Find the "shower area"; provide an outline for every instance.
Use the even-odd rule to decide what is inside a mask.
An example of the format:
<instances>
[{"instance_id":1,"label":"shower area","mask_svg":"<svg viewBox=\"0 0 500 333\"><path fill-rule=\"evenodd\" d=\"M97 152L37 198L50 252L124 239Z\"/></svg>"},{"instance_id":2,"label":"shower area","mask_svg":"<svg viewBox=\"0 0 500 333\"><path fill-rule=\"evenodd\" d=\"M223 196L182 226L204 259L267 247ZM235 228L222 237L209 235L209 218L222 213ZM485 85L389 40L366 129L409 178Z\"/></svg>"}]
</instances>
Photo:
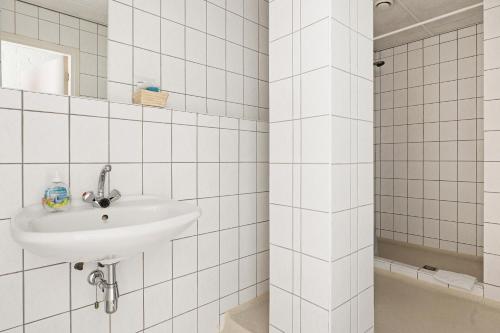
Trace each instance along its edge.
<instances>
[{"instance_id":1,"label":"shower area","mask_svg":"<svg viewBox=\"0 0 500 333\"><path fill-rule=\"evenodd\" d=\"M444 0L431 2L415 0L374 1L374 142L375 176L375 265L417 277L422 274L432 282L437 270L466 274L479 282L483 281L483 96L483 8L481 2Z\"/></svg>"}]
</instances>

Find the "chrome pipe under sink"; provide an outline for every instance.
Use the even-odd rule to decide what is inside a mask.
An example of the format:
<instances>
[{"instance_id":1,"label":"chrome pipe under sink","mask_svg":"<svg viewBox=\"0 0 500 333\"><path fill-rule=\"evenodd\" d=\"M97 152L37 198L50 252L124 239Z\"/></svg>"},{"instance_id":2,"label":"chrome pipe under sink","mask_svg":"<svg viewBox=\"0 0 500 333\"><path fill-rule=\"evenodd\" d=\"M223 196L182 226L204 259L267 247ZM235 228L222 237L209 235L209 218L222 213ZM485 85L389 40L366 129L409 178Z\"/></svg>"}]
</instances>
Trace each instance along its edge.
<instances>
[{"instance_id":1,"label":"chrome pipe under sink","mask_svg":"<svg viewBox=\"0 0 500 333\"><path fill-rule=\"evenodd\" d=\"M111 314L117 311L118 307L119 292L116 277L116 263L105 265L107 273L107 279L104 278L104 273L99 269L93 271L89 274L88 279L89 284L97 287L104 293L105 311L106 313ZM98 304L96 299L96 308L98 308Z\"/></svg>"}]
</instances>

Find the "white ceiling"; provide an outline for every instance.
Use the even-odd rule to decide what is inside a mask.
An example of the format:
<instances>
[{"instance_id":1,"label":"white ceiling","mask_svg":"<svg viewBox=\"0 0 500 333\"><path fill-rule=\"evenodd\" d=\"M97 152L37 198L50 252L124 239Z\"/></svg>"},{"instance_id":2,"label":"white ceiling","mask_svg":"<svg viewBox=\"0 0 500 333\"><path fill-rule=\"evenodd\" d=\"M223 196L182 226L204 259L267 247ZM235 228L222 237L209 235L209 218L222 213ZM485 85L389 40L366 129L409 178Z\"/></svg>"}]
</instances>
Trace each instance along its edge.
<instances>
[{"instance_id":1,"label":"white ceiling","mask_svg":"<svg viewBox=\"0 0 500 333\"><path fill-rule=\"evenodd\" d=\"M482 2L482 0L394 0L394 5L388 9L382 10L374 8L374 37L386 34L399 29L419 23L463 8L477 4ZM380 39L375 40L374 46L375 50L381 50L446 32L482 22L482 7L476 7L476 8L451 16Z\"/></svg>"},{"instance_id":2,"label":"white ceiling","mask_svg":"<svg viewBox=\"0 0 500 333\"><path fill-rule=\"evenodd\" d=\"M98 23L105 25L107 25L107 0L24 0L24 1L49 9Z\"/></svg>"}]
</instances>

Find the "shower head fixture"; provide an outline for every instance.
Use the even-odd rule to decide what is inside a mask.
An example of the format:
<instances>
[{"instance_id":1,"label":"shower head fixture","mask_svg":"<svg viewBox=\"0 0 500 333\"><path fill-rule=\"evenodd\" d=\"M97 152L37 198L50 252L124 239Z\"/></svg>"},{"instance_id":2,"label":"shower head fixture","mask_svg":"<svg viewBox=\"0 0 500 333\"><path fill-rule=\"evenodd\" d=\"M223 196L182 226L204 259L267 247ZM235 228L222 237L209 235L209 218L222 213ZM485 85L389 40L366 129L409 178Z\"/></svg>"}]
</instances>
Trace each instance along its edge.
<instances>
[{"instance_id":1,"label":"shower head fixture","mask_svg":"<svg viewBox=\"0 0 500 333\"><path fill-rule=\"evenodd\" d=\"M385 63L385 61L379 60L380 61L376 61L372 64L375 66L379 68L383 66Z\"/></svg>"}]
</instances>

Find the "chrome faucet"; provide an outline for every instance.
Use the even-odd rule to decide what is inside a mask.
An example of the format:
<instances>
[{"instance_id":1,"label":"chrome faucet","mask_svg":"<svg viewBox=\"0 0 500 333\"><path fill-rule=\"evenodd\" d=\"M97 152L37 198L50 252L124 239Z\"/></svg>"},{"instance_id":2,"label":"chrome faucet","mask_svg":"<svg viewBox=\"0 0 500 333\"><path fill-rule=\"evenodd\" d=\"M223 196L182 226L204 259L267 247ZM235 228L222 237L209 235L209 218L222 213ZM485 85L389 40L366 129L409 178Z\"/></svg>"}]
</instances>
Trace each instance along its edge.
<instances>
[{"instance_id":1,"label":"chrome faucet","mask_svg":"<svg viewBox=\"0 0 500 333\"><path fill-rule=\"evenodd\" d=\"M96 207L105 208L109 207L111 203L117 200L121 197L121 193L115 189L110 192L106 197L105 190L106 176L112 169L111 165L107 164L102 169L99 175L98 184L97 195L95 195L93 191L88 191L83 193L82 196L83 201L88 203L92 203L92 205Z\"/></svg>"},{"instance_id":2,"label":"chrome faucet","mask_svg":"<svg viewBox=\"0 0 500 333\"><path fill-rule=\"evenodd\" d=\"M110 172L112 168L111 165L105 165L102 169L99 175L98 184L97 198L101 198L104 197L104 188L106 180L106 175Z\"/></svg>"}]
</instances>

